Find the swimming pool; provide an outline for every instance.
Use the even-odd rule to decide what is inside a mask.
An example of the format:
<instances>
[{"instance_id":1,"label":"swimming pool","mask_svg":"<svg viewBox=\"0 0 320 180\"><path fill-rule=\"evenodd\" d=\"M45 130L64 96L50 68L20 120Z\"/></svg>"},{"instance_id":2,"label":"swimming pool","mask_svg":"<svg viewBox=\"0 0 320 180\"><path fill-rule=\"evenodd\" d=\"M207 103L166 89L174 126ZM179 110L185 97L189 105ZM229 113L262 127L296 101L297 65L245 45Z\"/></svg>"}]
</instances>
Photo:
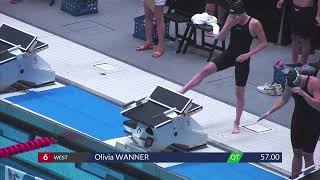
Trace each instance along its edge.
<instances>
[{"instance_id":1,"label":"swimming pool","mask_svg":"<svg viewBox=\"0 0 320 180\"><path fill-rule=\"evenodd\" d=\"M73 86L66 86L64 87L56 88L44 91L35 92L31 91L26 94L7 98L7 100L24 107L34 112L41 114L82 132L101 140L105 140L124 136L122 123L125 118L120 115L121 107L118 106L101 98Z\"/></svg>"},{"instance_id":2,"label":"swimming pool","mask_svg":"<svg viewBox=\"0 0 320 180\"><path fill-rule=\"evenodd\" d=\"M120 115L122 108L113 103L92 94L73 86L63 86L65 87L56 88L37 92L31 91L25 94L5 98L7 100L32 111L41 114L57 121L76 130L91 136L102 141L125 136L122 123L126 119ZM258 179L278 180L283 178L253 165L244 163L235 164L221 163L185 163L165 168L166 169L186 178L191 179Z\"/></svg>"}]
</instances>

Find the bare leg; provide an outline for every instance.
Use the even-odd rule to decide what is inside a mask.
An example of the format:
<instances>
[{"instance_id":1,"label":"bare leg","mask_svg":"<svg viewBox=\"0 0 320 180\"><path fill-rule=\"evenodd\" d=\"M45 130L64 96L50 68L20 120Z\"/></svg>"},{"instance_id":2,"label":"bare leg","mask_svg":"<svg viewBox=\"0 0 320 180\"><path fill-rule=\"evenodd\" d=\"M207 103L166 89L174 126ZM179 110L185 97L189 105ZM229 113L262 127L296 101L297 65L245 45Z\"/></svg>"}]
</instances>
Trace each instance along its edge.
<instances>
[{"instance_id":1,"label":"bare leg","mask_svg":"<svg viewBox=\"0 0 320 180\"><path fill-rule=\"evenodd\" d=\"M301 172L302 166L302 157L303 153L301 149L293 149L294 157L293 155L292 166L292 178L294 178L298 177Z\"/></svg>"},{"instance_id":2,"label":"bare leg","mask_svg":"<svg viewBox=\"0 0 320 180\"><path fill-rule=\"evenodd\" d=\"M292 62L293 64L297 64L298 62L299 50L300 50L299 46L300 48L300 42L299 44L300 38L296 35L292 34L292 48L291 52L292 58Z\"/></svg>"},{"instance_id":3,"label":"bare leg","mask_svg":"<svg viewBox=\"0 0 320 180\"><path fill-rule=\"evenodd\" d=\"M306 64L308 60L308 57L310 53L311 49L311 40L309 38L305 38L303 39L302 40L302 47L301 58L301 62L302 64Z\"/></svg>"},{"instance_id":4,"label":"bare leg","mask_svg":"<svg viewBox=\"0 0 320 180\"><path fill-rule=\"evenodd\" d=\"M165 26L163 14L164 8L164 6L155 6L155 11L154 13L157 25L158 40L158 44L156 50L163 51L163 47L165 46L163 46L165 31Z\"/></svg>"},{"instance_id":5,"label":"bare leg","mask_svg":"<svg viewBox=\"0 0 320 180\"><path fill-rule=\"evenodd\" d=\"M218 24L219 24L223 25L226 19L226 11L223 7L219 6L218 7Z\"/></svg>"},{"instance_id":6,"label":"bare leg","mask_svg":"<svg viewBox=\"0 0 320 180\"><path fill-rule=\"evenodd\" d=\"M236 96L237 100L236 105L236 118L234 122L232 133L235 134L241 133L240 132L240 121L242 113L244 109L244 99L245 87L237 86L236 87Z\"/></svg>"},{"instance_id":7,"label":"bare leg","mask_svg":"<svg viewBox=\"0 0 320 180\"><path fill-rule=\"evenodd\" d=\"M153 26L153 18L154 14L151 9L150 9L146 3L144 4L145 20L145 26L146 36L146 40L145 44L148 45L152 44L152 40Z\"/></svg>"},{"instance_id":8,"label":"bare leg","mask_svg":"<svg viewBox=\"0 0 320 180\"><path fill-rule=\"evenodd\" d=\"M192 88L199 84L203 79L211 74L215 73L217 71L217 67L215 63L211 62L209 62L205 67L190 80L180 91L180 93L184 94L185 93Z\"/></svg>"},{"instance_id":9,"label":"bare leg","mask_svg":"<svg viewBox=\"0 0 320 180\"><path fill-rule=\"evenodd\" d=\"M307 168L313 165L314 165L314 155L313 153L309 153L303 152L303 155L305 163L305 168ZM307 173L315 169L313 168L312 168L305 173Z\"/></svg>"}]
</instances>

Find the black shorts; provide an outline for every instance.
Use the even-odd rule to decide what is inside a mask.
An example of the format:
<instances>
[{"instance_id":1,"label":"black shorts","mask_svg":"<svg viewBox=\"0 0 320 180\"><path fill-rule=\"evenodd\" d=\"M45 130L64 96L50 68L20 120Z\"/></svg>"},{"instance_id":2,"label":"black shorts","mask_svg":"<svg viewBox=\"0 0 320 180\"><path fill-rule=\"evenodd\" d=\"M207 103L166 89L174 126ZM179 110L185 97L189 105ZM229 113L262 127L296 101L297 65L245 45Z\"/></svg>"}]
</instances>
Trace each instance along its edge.
<instances>
[{"instance_id":1,"label":"black shorts","mask_svg":"<svg viewBox=\"0 0 320 180\"><path fill-rule=\"evenodd\" d=\"M236 58L242 53L233 53L229 51L231 50L226 50L217 57L211 61L216 64L217 68L217 71L221 71L230 67L235 66L235 77L236 85L239 86L243 87L246 86L246 85L250 70L250 59L247 60L241 63L236 62Z\"/></svg>"},{"instance_id":2,"label":"black shorts","mask_svg":"<svg viewBox=\"0 0 320 180\"><path fill-rule=\"evenodd\" d=\"M228 2L227 4L227 0L206 0L206 3L215 4L216 4L226 9L229 7Z\"/></svg>"},{"instance_id":3,"label":"black shorts","mask_svg":"<svg viewBox=\"0 0 320 180\"><path fill-rule=\"evenodd\" d=\"M296 35L300 36L304 38L311 38L314 33L316 28L315 23L315 12L313 7L298 7L294 5L293 5L292 9L291 24L291 32Z\"/></svg>"},{"instance_id":4,"label":"black shorts","mask_svg":"<svg viewBox=\"0 0 320 180\"><path fill-rule=\"evenodd\" d=\"M294 112L292 117L291 130L291 141L293 149L301 149L304 151L302 152L312 153L314 152L320 133L320 123L316 121L318 121L317 117L312 117L312 119L311 119L304 117L300 117Z\"/></svg>"}]
</instances>

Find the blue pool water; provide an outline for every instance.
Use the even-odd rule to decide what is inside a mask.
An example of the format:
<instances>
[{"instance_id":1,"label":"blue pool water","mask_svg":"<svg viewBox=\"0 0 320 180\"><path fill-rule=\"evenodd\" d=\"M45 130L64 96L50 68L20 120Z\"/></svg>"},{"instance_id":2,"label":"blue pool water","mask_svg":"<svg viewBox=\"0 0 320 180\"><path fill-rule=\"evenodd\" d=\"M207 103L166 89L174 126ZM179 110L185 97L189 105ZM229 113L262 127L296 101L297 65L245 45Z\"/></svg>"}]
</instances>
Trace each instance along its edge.
<instances>
[{"instance_id":1,"label":"blue pool water","mask_svg":"<svg viewBox=\"0 0 320 180\"><path fill-rule=\"evenodd\" d=\"M124 118L120 113L122 109L114 104L94 95L73 86L67 86L39 92L30 92L26 94L7 98L10 101L38 113L53 119L57 121L101 140L105 140L124 136L123 127L122 123Z\"/></svg>"}]
</instances>

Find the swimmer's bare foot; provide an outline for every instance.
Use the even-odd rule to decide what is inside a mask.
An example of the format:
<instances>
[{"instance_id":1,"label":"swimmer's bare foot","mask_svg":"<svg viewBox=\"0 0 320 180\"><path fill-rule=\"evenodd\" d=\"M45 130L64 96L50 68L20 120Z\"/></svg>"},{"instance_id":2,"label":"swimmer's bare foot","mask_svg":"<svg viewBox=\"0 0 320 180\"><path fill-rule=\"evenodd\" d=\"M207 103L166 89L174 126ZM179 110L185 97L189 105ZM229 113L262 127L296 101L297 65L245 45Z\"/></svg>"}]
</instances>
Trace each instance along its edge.
<instances>
[{"instance_id":1,"label":"swimmer's bare foot","mask_svg":"<svg viewBox=\"0 0 320 180\"><path fill-rule=\"evenodd\" d=\"M187 92L183 89L185 88L181 88L178 92L181 94L185 94Z\"/></svg>"},{"instance_id":2,"label":"swimmer's bare foot","mask_svg":"<svg viewBox=\"0 0 320 180\"><path fill-rule=\"evenodd\" d=\"M239 124L233 124L233 127L232 134L239 134L240 132L240 128Z\"/></svg>"}]
</instances>

